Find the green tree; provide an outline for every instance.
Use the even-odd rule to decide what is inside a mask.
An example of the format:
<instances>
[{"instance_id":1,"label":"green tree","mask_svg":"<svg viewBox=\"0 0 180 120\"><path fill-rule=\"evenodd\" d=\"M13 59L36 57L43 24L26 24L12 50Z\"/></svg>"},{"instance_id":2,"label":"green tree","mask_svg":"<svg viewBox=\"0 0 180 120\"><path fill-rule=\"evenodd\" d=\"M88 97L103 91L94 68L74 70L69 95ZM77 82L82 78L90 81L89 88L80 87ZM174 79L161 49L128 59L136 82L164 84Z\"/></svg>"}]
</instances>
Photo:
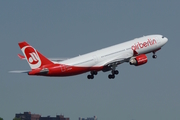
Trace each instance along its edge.
<instances>
[{"instance_id":1,"label":"green tree","mask_svg":"<svg viewBox=\"0 0 180 120\"><path fill-rule=\"evenodd\" d=\"M2 120L4 119L0 117L0 120Z\"/></svg>"},{"instance_id":2,"label":"green tree","mask_svg":"<svg viewBox=\"0 0 180 120\"><path fill-rule=\"evenodd\" d=\"M12 120L21 120L21 118L16 118L16 117Z\"/></svg>"}]
</instances>

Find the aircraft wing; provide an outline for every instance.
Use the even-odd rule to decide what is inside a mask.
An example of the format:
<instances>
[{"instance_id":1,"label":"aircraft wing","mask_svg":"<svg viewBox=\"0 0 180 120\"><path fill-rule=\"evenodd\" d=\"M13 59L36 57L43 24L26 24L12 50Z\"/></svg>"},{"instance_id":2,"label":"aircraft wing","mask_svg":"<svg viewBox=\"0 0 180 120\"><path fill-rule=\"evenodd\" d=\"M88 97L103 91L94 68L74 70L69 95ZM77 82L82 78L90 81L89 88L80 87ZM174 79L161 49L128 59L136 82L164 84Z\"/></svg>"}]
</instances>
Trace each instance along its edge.
<instances>
[{"instance_id":1,"label":"aircraft wing","mask_svg":"<svg viewBox=\"0 0 180 120\"><path fill-rule=\"evenodd\" d=\"M129 62L129 59L134 55L132 54L126 53L128 54L124 54L120 56L115 57L109 60L102 64L105 64L103 65L104 67L103 73L104 72L108 71L112 69L112 67L116 67L116 66L125 62Z\"/></svg>"},{"instance_id":2,"label":"aircraft wing","mask_svg":"<svg viewBox=\"0 0 180 120\"><path fill-rule=\"evenodd\" d=\"M63 61L69 59L67 58L47 58L52 61L57 62Z\"/></svg>"}]
</instances>

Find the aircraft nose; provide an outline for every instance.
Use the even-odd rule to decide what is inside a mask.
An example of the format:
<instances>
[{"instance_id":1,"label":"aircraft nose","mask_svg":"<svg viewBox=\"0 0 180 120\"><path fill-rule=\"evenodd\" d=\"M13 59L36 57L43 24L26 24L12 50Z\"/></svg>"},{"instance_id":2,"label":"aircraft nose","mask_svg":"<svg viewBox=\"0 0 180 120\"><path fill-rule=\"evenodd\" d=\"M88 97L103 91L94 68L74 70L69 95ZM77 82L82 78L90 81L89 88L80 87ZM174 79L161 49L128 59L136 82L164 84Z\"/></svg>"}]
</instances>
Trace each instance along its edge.
<instances>
[{"instance_id":1,"label":"aircraft nose","mask_svg":"<svg viewBox=\"0 0 180 120\"><path fill-rule=\"evenodd\" d=\"M167 37L164 37L164 41L165 43L169 40L168 39Z\"/></svg>"}]
</instances>

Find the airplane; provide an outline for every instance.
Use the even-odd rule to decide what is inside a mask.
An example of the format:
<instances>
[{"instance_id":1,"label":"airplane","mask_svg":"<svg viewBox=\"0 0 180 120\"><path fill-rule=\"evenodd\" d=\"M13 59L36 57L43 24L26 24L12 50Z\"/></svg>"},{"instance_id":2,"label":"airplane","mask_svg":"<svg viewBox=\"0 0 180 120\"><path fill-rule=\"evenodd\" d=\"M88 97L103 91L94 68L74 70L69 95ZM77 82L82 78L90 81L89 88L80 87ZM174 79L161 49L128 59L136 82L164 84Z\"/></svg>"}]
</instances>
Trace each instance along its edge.
<instances>
[{"instance_id":1,"label":"airplane","mask_svg":"<svg viewBox=\"0 0 180 120\"><path fill-rule=\"evenodd\" d=\"M153 58L157 58L157 55L155 53L159 50L165 45L168 40L167 38L161 35L155 34L157 35L151 35L145 36L138 38L125 42L92 52L72 58L66 59L55 59L47 58L34 48L26 42L25 41L21 42L18 43L20 48L22 51L24 55L18 54L18 56L22 59L26 59L29 64L31 68L31 70L23 71L12 71L10 72L17 73L26 73L30 75L44 76L57 77L71 76L89 72L91 73L86 77L89 79L93 79L95 75L97 75L99 71L108 72L106 71L111 71L111 72L108 76L109 79L114 79L116 75L120 73L117 69L116 71L117 66L125 62L131 64L129 65L139 66L144 64L147 63L148 59L146 55L146 54L151 53L153 53Z\"/></svg>"}]
</instances>

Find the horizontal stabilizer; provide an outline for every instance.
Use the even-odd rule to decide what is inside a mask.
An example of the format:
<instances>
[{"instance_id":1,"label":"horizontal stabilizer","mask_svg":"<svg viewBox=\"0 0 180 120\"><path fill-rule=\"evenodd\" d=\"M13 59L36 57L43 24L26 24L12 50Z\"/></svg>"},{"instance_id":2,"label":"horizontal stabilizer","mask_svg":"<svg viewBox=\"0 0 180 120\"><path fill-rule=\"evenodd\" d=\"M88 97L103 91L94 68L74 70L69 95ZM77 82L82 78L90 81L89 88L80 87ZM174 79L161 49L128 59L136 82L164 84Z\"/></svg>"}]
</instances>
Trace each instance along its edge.
<instances>
[{"instance_id":1,"label":"horizontal stabilizer","mask_svg":"<svg viewBox=\"0 0 180 120\"><path fill-rule=\"evenodd\" d=\"M18 71L9 71L9 73L28 73L32 70L20 70L22 71L16 70Z\"/></svg>"},{"instance_id":2,"label":"horizontal stabilizer","mask_svg":"<svg viewBox=\"0 0 180 120\"><path fill-rule=\"evenodd\" d=\"M18 57L21 59L25 59L25 56L24 56L20 54L18 54Z\"/></svg>"}]
</instances>

